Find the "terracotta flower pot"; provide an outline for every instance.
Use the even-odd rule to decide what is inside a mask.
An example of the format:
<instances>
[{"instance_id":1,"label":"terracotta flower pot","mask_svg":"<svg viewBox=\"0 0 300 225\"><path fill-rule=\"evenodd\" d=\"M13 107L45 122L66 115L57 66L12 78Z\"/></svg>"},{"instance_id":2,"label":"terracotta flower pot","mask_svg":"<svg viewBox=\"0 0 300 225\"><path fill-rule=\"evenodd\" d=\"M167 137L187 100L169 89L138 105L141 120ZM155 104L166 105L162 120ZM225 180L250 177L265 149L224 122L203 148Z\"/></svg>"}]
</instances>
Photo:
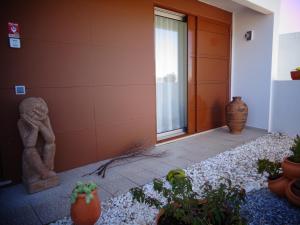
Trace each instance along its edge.
<instances>
[{"instance_id":1,"label":"terracotta flower pot","mask_svg":"<svg viewBox=\"0 0 300 225\"><path fill-rule=\"evenodd\" d=\"M269 179L268 182L268 187L270 190L272 192L276 194L281 197L284 197L285 195L286 189L290 180L285 177L282 174L281 176L275 179Z\"/></svg>"},{"instance_id":2,"label":"terracotta flower pot","mask_svg":"<svg viewBox=\"0 0 300 225\"><path fill-rule=\"evenodd\" d=\"M298 206L300 206L300 195L296 195L296 194L293 190L293 186L296 180L295 178L294 180L290 181L290 182L287 187L286 190L286 196L289 201L290 202L295 205Z\"/></svg>"},{"instance_id":3,"label":"terracotta flower pot","mask_svg":"<svg viewBox=\"0 0 300 225\"><path fill-rule=\"evenodd\" d=\"M158 215L156 217L156 223L154 224L159 225L159 221L160 219L164 214L165 210L164 209L160 209Z\"/></svg>"},{"instance_id":4,"label":"terracotta flower pot","mask_svg":"<svg viewBox=\"0 0 300 225\"><path fill-rule=\"evenodd\" d=\"M233 99L230 103L226 105L226 123L229 128L230 132L233 134L240 134L241 132L244 128L247 120L248 112L248 108L246 104L241 100L241 97L233 97Z\"/></svg>"},{"instance_id":5,"label":"terracotta flower pot","mask_svg":"<svg viewBox=\"0 0 300 225\"><path fill-rule=\"evenodd\" d=\"M298 70L294 71L291 71L291 76L292 80L300 80L300 71L296 71Z\"/></svg>"},{"instance_id":6,"label":"terracotta flower pot","mask_svg":"<svg viewBox=\"0 0 300 225\"><path fill-rule=\"evenodd\" d=\"M94 197L89 204L87 204L85 198L85 194L79 194L77 198L75 203L71 205L71 216L72 220L75 225L92 225L96 223L100 216L101 212L100 200L99 200L96 189L91 193L95 196Z\"/></svg>"},{"instance_id":7,"label":"terracotta flower pot","mask_svg":"<svg viewBox=\"0 0 300 225\"><path fill-rule=\"evenodd\" d=\"M300 196L300 179L297 179L293 184L292 189L293 193L298 196Z\"/></svg>"},{"instance_id":8,"label":"terracotta flower pot","mask_svg":"<svg viewBox=\"0 0 300 225\"><path fill-rule=\"evenodd\" d=\"M289 158L285 158L283 162L282 163L282 167L284 175L284 176L292 180L295 179L300 179L300 163L295 163L289 160Z\"/></svg>"}]
</instances>

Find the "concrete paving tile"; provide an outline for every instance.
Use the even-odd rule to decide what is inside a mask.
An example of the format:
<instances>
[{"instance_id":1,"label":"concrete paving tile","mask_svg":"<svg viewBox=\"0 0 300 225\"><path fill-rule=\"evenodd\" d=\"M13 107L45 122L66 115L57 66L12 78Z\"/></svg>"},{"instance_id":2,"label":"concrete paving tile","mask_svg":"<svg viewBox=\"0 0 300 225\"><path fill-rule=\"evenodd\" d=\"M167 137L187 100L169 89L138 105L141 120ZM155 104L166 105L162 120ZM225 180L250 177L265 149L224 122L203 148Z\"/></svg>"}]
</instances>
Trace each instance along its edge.
<instances>
[{"instance_id":1,"label":"concrete paving tile","mask_svg":"<svg viewBox=\"0 0 300 225\"><path fill-rule=\"evenodd\" d=\"M70 195L73 188L73 184L68 185L64 184L66 185L57 186L47 190L35 193L30 195L29 203L33 206L35 207L35 205L40 204L43 202L53 201L57 201L58 199L62 199L69 198Z\"/></svg>"},{"instance_id":2,"label":"concrete paving tile","mask_svg":"<svg viewBox=\"0 0 300 225\"><path fill-rule=\"evenodd\" d=\"M164 151L164 155L162 157L156 158L159 159L157 160L162 159L179 158L185 155L185 150L184 146L186 145L179 143L181 144L176 143L172 143L170 144L159 146L159 147L161 151Z\"/></svg>"},{"instance_id":3,"label":"concrete paving tile","mask_svg":"<svg viewBox=\"0 0 300 225\"><path fill-rule=\"evenodd\" d=\"M256 139L256 138L261 136L267 134L267 132L268 131L254 128L247 128L240 134L236 135L230 134L227 128L221 128L211 132L206 133L208 134L212 137L219 138L226 140L239 141L246 141L248 142L250 140Z\"/></svg>"},{"instance_id":4,"label":"concrete paving tile","mask_svg":"<svg viewBox=\"0 0 300 225\"><path fill-rule=\"evenodd\" d=\"M215 152L210 149L205 148L207 149L201 148L203 149L196 149L198 150L192 149L187 149L186 152L185 156L182 157L194 163L191 164L194 164L200 162L209 158L215 155Z\"/></svg>"},{"instance_id":5,"label":"concrete paving tile","mask_svg":"<svg viewBox=\"0 0 300 225\"><path fill-rule=\"evenodd\" d=\"M160 162L165 163L173 166L173 169L180 168L185 168L193 164L193 162L183 157L175 157L171 156L166 158L166 157L158 159L158 161L162 161Z\"/></svg>"},{"instance_id":6,"label":"concrete paving tile","mask_svg":"<svg viewBox=\"0 0 300 225\"><path fill-rule=\"evenodd\" d=\"M135 162L131 164L128 164L128 166L134 168L138 169L142 169L150 172L154 174L155 174L155 178L160 178L165 176L168 172L170 170L175 168L175 166L168 164L159 160L159 158L154 158L156 159L147 159Z\"/></svg>"},{"instance_id":7,"label":"concrete paving tile","mask_svg":"<svg viewBox=\"0 0 300 225\"><path fill-rule=\"evenodd\" d=\"M45 199L35 203L32 206L34 210L43 224L48 224L48 223L56 221L58 218L62 218L69 215L70 213L70 203L69 196L63 196L59 197L54 195L52 199Z\"/></svg>"},{"instance_id":8,"label":"concrete paving tile","mask_svg":"<svg viewBox=\"0 0 300 225\"><path fill-rule=\"evenodd\" d=\"M101 189L103 188L99 186L97 190L99 198L100 198L101 202L107 201L108 200L112 198L113 196L112 194L103 189Z\"/></svg>"},{"instance_id":9,"label":"concrete paving tile","mask_svg":"<svg viewBox=\"0 0 300 225\"><path fill-rule=\"evenodd\" d=\"M126 169L122 168L119 172L120 172L120 174L127 178L136 184L140 186L145 184L148 183L152 182L154 178L157 178L157 174L147 170L140 168L132 168Z\"/></svg>"},{"instance_id":10,"label":"concrete paving tile","mask_svg":"<svg viewBox=\"0 0 300 225\"><path fill-rule=\"evenodd\" d=\"M209 150L214 153L222 152L230 149L235 147L239 145L236 141L221 139L223 138L215 139L217 138L205 137L204 139L202 136L200 141L199 139L189 140L189 142L184 142L180 143L183 149L190 151L198 151L202 152L208 150Z\"/></svg>"},{"instance_id":11,"label":"concrete paving tile","mask_svg":"<svg viewBox=\"0 0 300 225\"><path fill-rule=\"evenodd\" d=\"M39 219L30 205L18 206L11 208L12 207L7 208L3 206L3 202L1 202L0 213L0 224L3 225L42 225L42 223Z\"/></svg>"},{"instance_id":12,"label":"concrete paving tile","mask_svg":"<svg viewBox=\"0 0 300 225\"><path fill-rule=\"evenodd\" d=\"M7 208L14 207L12 208L22 207L26 205L27 204L30 197L26 191L24 186L21 184L20 184L13 186L4 188L0 190L0 199L1 205L0 210L3 208Z\"/></svg>"},{"instance_id":13,"label":"concrete paving tile","mask_svg":"<svg viewBox=\"0 0 300 225\"><path fill-rule=\"evenodd\" d=\"M114 196L117 196L126 192L131 188L136 187L137 185L128 179L122 176L118 177L108 177L102 180L102 181L99 186Z\"/></svg>"}]
</instances>

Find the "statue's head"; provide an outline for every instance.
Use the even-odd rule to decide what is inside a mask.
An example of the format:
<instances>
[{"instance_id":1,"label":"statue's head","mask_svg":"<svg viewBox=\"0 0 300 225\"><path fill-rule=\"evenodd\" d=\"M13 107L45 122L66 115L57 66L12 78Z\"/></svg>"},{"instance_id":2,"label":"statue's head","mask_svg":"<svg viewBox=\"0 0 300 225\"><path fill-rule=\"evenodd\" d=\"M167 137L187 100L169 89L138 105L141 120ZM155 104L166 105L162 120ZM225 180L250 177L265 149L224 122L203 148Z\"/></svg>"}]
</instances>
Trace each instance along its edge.
<instances>
[{"instance_id":1,"label":"statue's head","mask_svg":"<svg viewBox=\"0 0 300 225\"><path fill-rule=\"evenodd\" d=\"M42 98L38 97L30 97L25 99L20 103L19 108L20 115L25 114L34 120L42 121L42 120L46 119L48 112L48 108L46 103Z\"/></svg>"}]
</instances>

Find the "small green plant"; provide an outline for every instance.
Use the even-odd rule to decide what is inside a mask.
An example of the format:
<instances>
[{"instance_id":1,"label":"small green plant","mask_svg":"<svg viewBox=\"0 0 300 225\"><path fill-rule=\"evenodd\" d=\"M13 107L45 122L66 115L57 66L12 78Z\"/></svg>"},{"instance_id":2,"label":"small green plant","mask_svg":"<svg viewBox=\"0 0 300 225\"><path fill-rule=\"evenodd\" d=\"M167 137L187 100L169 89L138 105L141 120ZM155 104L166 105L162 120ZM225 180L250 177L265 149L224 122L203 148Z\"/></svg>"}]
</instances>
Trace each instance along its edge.
<instances>
[{"instance_id":1,"label":"small green plant","mask_svg":"<svg viewBox=\"0 0 300 225\"><path fill-rule=\"evenodd\" d=\"M97 187L97 185L93 182L85 183L81 182L77 182L75 187L72 192L71 195L70 199L72 204L74 204L76 201L79 194L85 194L85 198L86 204L89 204L94 197L92 193Z\"/></svg>"},{"instance_id":2,"label":"small green plant","mask_svg":"<svg viewBox=\"0 0 300 225\"><path fill-rule=\"evenodd\" d=\"M281 163L279 162L273 162L267 159L259 159L257 163L257 168L258 172L262 174L263 172L267 172L269 174L269 178L272 179L274 179L280 176L281 172Z\"/></svg>"},{"instance_id":3,"label":"small green plant","mask_svg":"<svg viewBox=\"0 0 300 225\"><path fill-rule=\"evenodd\" d=\"M199 196L192 188L192 180L185 175L184 171L179 169L180 170L171 170L166 177L171 187L167 188L162 180L156 179L153 180L153 189L160 194L166 199L166 203L153 197L147 196L142 188L132 188L130 191L133 197L133 201L144 203L151 207L155 207L158 209L162 209L165 211L159 220L159 225L173 224L184 225L221 225L225 224L236 225L240 225L245 224L239 213L240 205L244 200L245 194L239 186L233 186L228 179L225 183L221 183L219 187L215 189L207 182L204 186L204 192L203 199L199 201Z\"/></svg>"},{"instance_id":4,"label":"small green plant","mask_svg":"<svg viewBox=\"0 0 300 225\"><path fill-rule=\"evenodd\" d=\"M289 157L289 161L290 159L291 161L296 163L300 163L300 138L298 134L294 140L294 143L290 149L291 150L293 154Z\"/></svg>"},{"instance_id":5,"label":"small green plant","mask_svg":"<svg viewBox=\"0 0 300 225\"><path fill-rule=\"evenodd\" d=\"M246 224L246 220L240 216L240 209L242 204L245 200L246 195L245 190L238 185L232 185L231 180L223 178L224 182L222 182L217 188L213 188L208 182L204 186L204 194L207 204L204 204L203 207L204 212L203 215L208 218L209 224L218 225L242 225Z\"/></svg>"},{"instance_id":6,"label":"small green plant","mask_svg":"<svg viewBox=\"0 0 300 225\"><path fill-rule=\"evenodd\" d=\"M296 71L300 71L300 67L298 67L297 66Z\"/></svg>"},{"instance_id":7,"label":"small green plant","mask_svg":"<svg viewBox=\"0 0 300 225\"><path fill-rule=\"evenodd\" d=\"M176 182L176 180L186 177L185 172L184 170L180 169L175 169L170 171L169 171L166 177L166 180L171 183Z\"/></svg>"}]
</instances>

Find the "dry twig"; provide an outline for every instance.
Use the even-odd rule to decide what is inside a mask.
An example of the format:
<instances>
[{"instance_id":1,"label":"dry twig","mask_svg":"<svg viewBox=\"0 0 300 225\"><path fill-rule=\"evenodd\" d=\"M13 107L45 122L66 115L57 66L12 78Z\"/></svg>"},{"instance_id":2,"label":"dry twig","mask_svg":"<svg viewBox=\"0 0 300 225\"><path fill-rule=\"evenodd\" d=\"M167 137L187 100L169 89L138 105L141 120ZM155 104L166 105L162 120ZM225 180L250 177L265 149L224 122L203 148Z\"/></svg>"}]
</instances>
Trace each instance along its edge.
<instances>
[{"instance_id":1,"label":"dry twig","mask_svg":"<svg viewBox=\"0 0 300 225\"><path fill-rule=\"evenodd\" d=\"M149 151L153 148L149 148L151 149L145 147L141 144L137 144L132 148L125 154L118 157L112 159L102 165L101 165L95 170L91 172L84 175L82 176L87 176L89 175L96 174L99 176L105 177L106 171L111 164L127 159L132 158L150 157L157 158L162 157L165 152L156 153L152 153Z\"/></svg>"}]
</instances>

